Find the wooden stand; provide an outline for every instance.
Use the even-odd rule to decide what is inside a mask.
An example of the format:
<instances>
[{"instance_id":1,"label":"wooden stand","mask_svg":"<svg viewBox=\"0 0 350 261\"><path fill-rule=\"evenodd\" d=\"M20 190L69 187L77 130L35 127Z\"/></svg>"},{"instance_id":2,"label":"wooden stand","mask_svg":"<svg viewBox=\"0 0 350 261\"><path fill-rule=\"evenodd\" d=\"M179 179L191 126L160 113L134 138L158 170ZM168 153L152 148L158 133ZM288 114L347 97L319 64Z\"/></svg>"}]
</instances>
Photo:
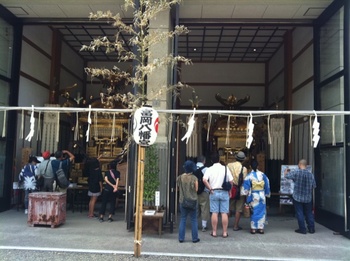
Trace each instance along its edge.
<instances>
[{"instance_id":1,"label":"wooden stand","mask_svg":"<svg viewBox=\"0 0 350 261\"><path fill-rule=\"evenodd\" d=\"M53 228L65 223L66 217L66 193L56 192L37 192L29 194L28 219L28 226L41 225L47 225Z\"/></svg>"},{"instance_id":2,"label":"wooden stand","mask_svg":"<svg viewBox=\"0 0 350 261\"><path fill-rule=\"evenodd\" d=\"M145 215L145 212L143 212L142 219L143 219L142 232L157 232L160 237L162 235L162 231L163 223L164 212L157 212L153 215Z\"/></svg>"}]
</instances>

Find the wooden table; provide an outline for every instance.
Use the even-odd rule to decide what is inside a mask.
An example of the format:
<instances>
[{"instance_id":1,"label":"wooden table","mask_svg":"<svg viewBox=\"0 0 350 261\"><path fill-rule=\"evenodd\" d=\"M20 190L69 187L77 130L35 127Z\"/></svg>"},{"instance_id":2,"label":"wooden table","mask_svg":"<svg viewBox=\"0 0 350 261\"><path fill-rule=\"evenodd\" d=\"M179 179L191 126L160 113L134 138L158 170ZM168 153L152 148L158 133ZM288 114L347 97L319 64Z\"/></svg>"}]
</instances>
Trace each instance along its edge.
<instances>
[{"instance_id":1,"label":"wooden table","mask_svg":"<svg viewBox=\"0 0 350 261\"><path fill-rule=\"evenodd\" d=\"M160 212L156 212L155 214L151 215L146 215L144 211L142 215L142 232L157 232L159 236L162 234L163 220L164 215L164 211Z\"/></svg>"}]
</instances>

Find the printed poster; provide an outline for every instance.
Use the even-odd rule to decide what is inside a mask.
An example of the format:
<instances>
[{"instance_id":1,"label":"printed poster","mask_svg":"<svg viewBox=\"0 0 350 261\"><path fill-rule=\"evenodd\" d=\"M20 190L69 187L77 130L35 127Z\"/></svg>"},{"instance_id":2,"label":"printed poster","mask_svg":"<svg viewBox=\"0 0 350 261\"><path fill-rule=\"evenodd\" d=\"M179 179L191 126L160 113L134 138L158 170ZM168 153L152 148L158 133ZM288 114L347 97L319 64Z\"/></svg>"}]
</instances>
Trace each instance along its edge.
<instances>
[{"instance_id":1,"label":"printed poster","mask_svg":"<svg viewBox=\"0 0 350 261\"><path fill-rule=\"evenodd\" d=\"M293 194L294 188L294 183L291 179L287 179L284 177L284 173L285 169L290 169L291 171L296 170L298 169L298 165L282 165L281 170L281 175L280 192L281 196L280 197L280 204L285 205L293 205L293 203L291 195ZM312 168L309 164L307 167L307 169L311 172L312 172Z\"/></svg>"}]
</instances>

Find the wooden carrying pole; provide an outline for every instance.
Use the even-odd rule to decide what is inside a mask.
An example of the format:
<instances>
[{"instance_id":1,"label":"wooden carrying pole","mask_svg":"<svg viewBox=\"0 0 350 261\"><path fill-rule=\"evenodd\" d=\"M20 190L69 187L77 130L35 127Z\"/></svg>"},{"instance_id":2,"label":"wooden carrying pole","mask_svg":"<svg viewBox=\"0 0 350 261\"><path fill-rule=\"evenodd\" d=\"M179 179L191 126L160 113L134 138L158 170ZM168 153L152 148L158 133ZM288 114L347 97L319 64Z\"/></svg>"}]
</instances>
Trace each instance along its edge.
<instances>
[{"instance_id":1,"label":"wooden carrying pole","mask_svg":"<svg viewBox=\"0 0 350 261\"><path fill-rule=\"evenodd\" d=\"M136 257L140 257L141 253L142 231L142 223L143 205L144 183L144 169L145 151L145 147L138 145L138 154L137 175L137 181L136 200L136 204L135 225L134 246L134 256Z\"/></svg>"}]
</instances>

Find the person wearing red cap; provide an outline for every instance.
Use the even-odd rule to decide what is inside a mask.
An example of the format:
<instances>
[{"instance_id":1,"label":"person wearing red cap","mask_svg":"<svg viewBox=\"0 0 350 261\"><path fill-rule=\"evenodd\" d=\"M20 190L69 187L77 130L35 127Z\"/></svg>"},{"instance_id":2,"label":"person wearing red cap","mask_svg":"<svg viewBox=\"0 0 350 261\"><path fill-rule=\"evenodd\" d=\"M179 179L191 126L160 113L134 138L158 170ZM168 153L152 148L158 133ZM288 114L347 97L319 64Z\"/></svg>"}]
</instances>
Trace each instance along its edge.
<instances>
[{"instance_id":1,"label":"person wearing red cap","mask_svg":"<svg viewBox=\"0 0 350 261\"><path fill-rule=\"evenodd\" d=\"M55 180L54 174L52 169L52 165L49 163L51 162L50 157L50 153L49 151L45 151L42 153L42 157L44 158L43 162L39 165L38 170L38 175L44 178L44 183L42 189L42 191L47 192L53 192L53 184Z\"/></svg>"}]
</instances>

